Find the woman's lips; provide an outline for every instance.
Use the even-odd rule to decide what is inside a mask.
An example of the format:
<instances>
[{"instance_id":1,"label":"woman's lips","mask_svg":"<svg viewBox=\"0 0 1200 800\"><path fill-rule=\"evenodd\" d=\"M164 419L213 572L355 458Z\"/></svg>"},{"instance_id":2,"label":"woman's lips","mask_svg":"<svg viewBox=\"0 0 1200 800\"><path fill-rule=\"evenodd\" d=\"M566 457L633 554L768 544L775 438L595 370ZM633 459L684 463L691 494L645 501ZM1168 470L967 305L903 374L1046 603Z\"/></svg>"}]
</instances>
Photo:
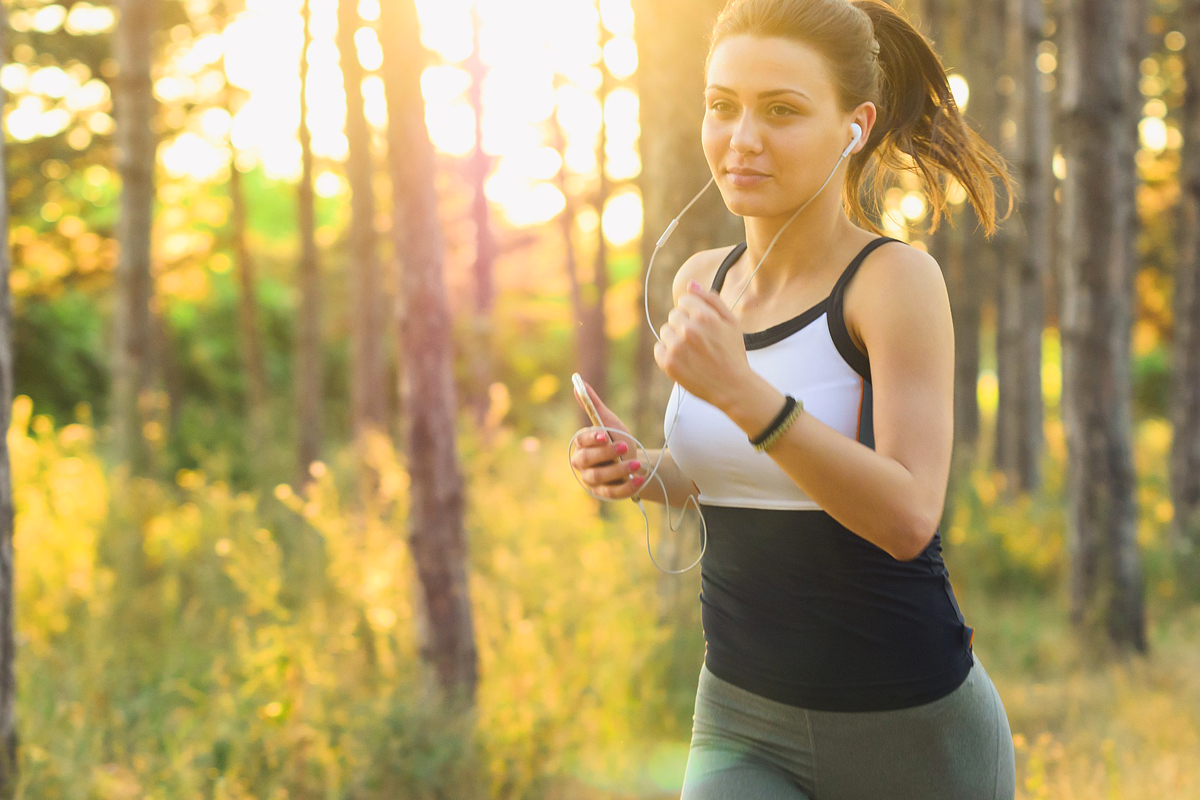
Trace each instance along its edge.
<instances>
[{"instance_id":1,"label":"woman's lips","mask_svg":"<svg viewBox=\"0 0 1200 800\"><path fill-rule=\"evenodd\" d=\"M734 186L743 187L748 187L755 186L767 180L770 176L756 173L742 173L731 171L727 171L730 181Z\"/></svg>"}]
</instances>

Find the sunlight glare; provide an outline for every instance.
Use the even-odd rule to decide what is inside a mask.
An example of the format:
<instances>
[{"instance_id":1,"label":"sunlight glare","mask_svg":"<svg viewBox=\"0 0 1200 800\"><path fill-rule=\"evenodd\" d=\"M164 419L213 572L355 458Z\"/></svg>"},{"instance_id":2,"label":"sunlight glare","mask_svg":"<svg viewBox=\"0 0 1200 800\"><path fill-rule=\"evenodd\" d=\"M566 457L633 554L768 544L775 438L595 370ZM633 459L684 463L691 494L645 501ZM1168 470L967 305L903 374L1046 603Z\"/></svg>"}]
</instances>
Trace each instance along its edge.
<instances>
[{"instance_id":1,"label":"sunlight glare","mask_svg":"<svg viewBox=\"0 0 1200 800\"><path fill-rule=\"evenodd\" d=\"M631 189L616 193L610 198L605 206L601 224L605 239L616 245L623 245L631 243L642 233L643 213L640 195L637 191Z\"/></svg>"},{"instance_id":2,"label":"sunlight glare","mask_svg":"<svg viewBox=\"0 0 1200 800\"><path fill-rule=\"evenodd\" d=\"M969 86L965 78L961 75L957 73L953 73L948 76L948 81L955 103L961 112L965 113L968 105L970 93Z\"/></svg>"}]
</instances>

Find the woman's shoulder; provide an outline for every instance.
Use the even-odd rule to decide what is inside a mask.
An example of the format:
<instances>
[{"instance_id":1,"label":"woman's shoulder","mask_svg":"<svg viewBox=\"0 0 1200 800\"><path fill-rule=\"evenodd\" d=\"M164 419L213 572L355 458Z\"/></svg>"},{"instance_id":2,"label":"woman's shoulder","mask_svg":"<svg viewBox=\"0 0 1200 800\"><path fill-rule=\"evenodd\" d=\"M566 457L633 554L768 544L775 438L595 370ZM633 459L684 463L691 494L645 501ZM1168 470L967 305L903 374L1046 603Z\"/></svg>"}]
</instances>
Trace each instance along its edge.
<instances>
[{"instance_id":1,"label":"woman's shoulder","mask_svg":"<svg viewBox=\"0 0 1200 800\"><path fill-rule=\"evenodd\" d=\"M710 287L721 264L736 245L723 245L723 246L700 251L693 254L681 265L674 278L672 287L673 303L677 304L680 296L686 289L690 281L695 281L705 288Z\"/></svg>"},{"instance_id":2,"label":"woman's shoulder","mask_svg":"<svg viewBox=\"0 0 1200 800\"><path fill-rule=\"evenodd\" d=\"M942 269L934 257L925 250L898 239L892 246L879 246L872 250L861 263L853 281L846 287L843 299L843 318L854 345L866 355L870 344L863 332L869 322L888 317L888 311L898 305L905 308L921 308L932 314L942 310L941 306L948 306L948 293Z\"/></svg>"}]
</instances>

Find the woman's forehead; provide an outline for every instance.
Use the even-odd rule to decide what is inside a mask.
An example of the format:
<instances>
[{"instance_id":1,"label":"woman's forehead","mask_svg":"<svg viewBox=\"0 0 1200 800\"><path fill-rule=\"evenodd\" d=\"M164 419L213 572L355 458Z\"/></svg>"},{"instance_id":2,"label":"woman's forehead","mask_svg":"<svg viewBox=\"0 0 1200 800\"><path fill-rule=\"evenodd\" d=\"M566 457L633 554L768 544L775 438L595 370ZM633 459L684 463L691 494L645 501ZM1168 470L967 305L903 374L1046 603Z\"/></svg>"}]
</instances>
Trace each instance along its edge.
<instances>
[{"instance_id":1,"label":"woman's forehead","mask_svg":"<svg viewBox=\"0 0 1200 800\"><path fill-rule=\"evenodd\" d=\"M755 97L760 93L783 89L792 89L819 100L830 90L824 59L818 51L808 45L785 38L738 35L721 40L715 47L710 60L707 77L708 87L721 86L740 94Z\"/></svg>"}]
</instances>

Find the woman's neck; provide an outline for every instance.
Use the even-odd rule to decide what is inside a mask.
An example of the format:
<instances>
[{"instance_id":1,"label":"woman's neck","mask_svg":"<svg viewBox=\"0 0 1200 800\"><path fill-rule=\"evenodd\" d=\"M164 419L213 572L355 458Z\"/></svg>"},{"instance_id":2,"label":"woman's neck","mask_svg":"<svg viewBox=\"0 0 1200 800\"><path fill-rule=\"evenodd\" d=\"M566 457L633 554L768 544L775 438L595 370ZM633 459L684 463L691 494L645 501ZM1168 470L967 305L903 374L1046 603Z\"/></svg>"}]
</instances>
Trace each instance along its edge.
<instances>
[{"instance_id":1,"label":"woman's neck","mask_svg":"<svg viewBox=\"0 0 1200 800\"><path fill-rule=\"evenodd\" d=\"M778 217L744 217L747 241L746 268L741 274L739 289L749 279L751 284L745 291L746 299L774 297L795 281L818 275L828 269L831 253L845 243L846 236L852 236L858 231L845 215L839 197L836 203L814 203L802 212L782 232L761 268L754 272L772 240L794 211Z\"/></svg>"}]
</instances>

